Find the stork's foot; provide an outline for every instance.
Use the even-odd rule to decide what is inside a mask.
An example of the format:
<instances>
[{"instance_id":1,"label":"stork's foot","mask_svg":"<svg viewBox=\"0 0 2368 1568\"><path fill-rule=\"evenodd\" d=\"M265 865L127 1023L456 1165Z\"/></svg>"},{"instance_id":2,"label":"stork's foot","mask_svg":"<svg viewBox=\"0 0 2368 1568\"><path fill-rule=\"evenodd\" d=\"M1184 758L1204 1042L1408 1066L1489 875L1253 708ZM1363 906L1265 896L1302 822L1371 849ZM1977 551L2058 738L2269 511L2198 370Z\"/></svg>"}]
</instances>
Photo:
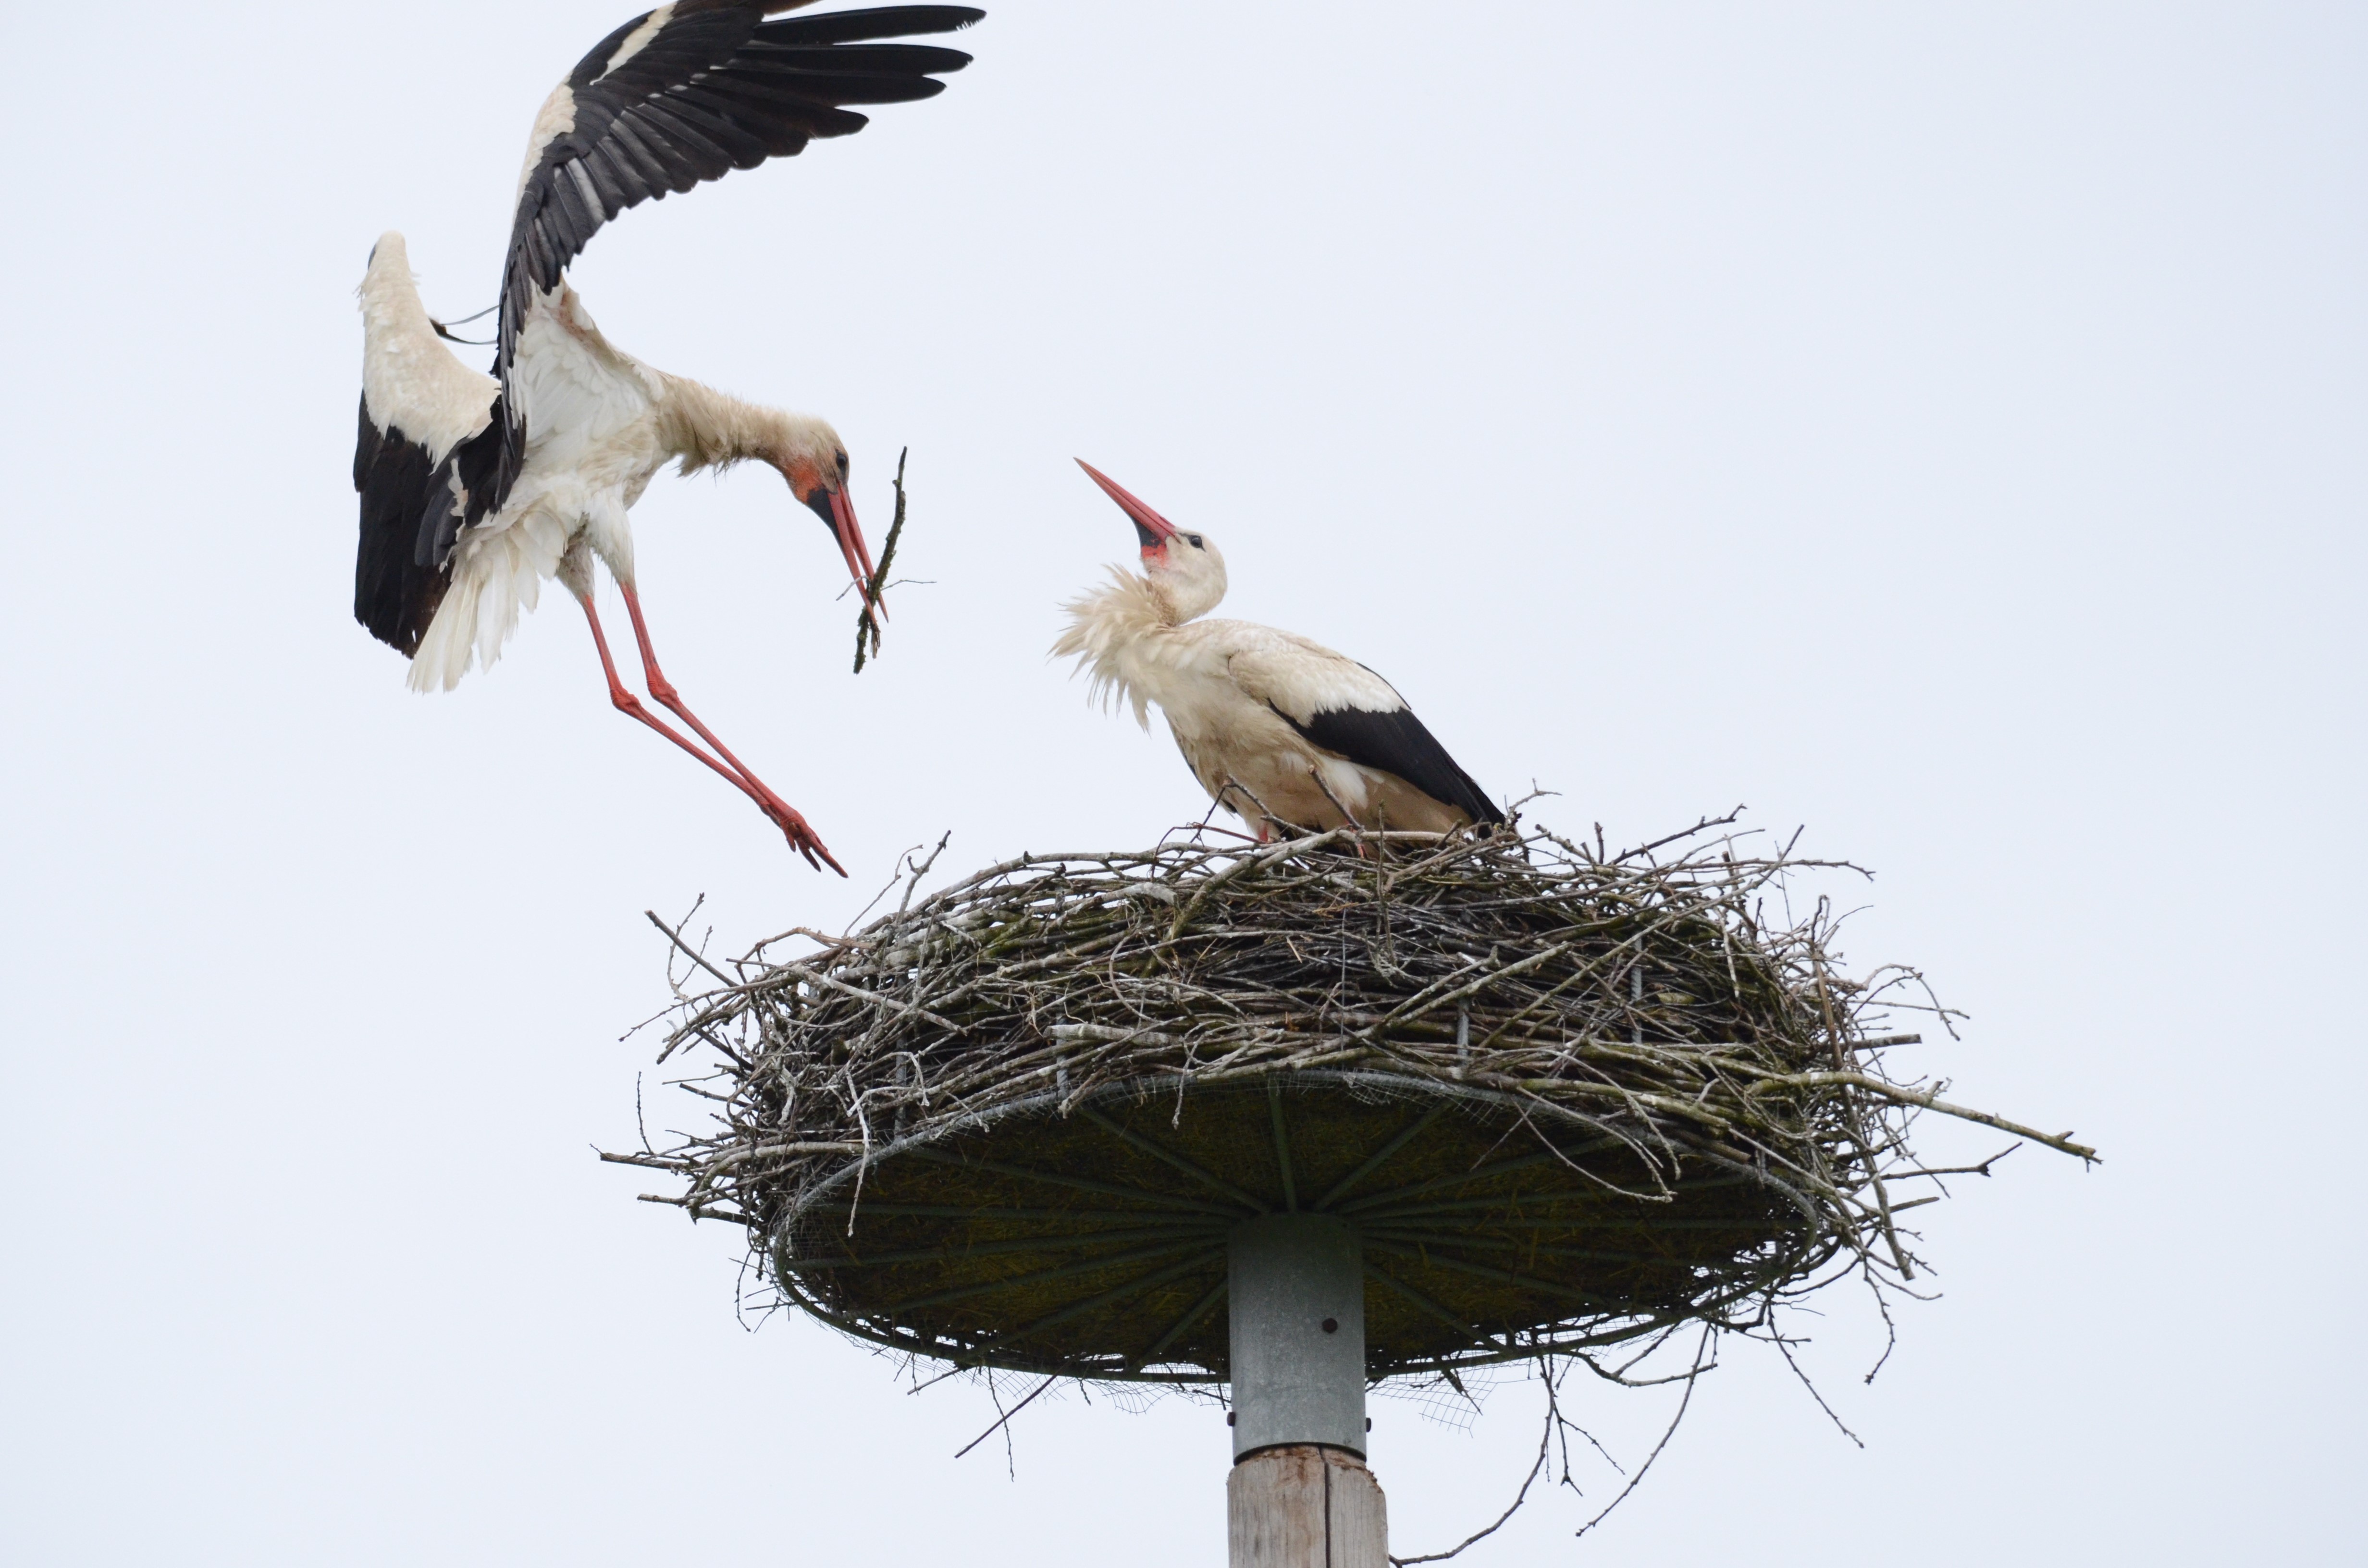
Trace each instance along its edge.
<instances>
[{"instance_id":1,"label":"stork's foot","mask_svg":"<svg viewBox=\"0 0 2368 1568\"><path fill-rule=\"evenodd\" d=\"M825 864L843 878L848 875L826 848L803 815L757 781L752 780L766 815L783 831L791 848L802 855L818 870Z\"/></svg>"}]
</instances>

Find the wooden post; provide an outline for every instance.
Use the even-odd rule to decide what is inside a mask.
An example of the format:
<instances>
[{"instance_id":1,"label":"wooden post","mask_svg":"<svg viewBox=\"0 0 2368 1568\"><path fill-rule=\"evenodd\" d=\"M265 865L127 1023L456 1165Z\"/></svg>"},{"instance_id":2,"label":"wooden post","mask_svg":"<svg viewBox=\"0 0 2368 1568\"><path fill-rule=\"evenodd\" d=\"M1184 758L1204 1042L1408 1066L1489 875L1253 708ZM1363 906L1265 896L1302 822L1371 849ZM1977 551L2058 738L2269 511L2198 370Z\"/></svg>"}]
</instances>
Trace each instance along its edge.
<instances>
[{"instance_id":1,"label":"wooden post","mask_svg":"<svg viewBox=\"0 0 2368 1568\"><path fill-rule=\"evenodd\" d=\"M1230 1568L1388 1568L1385 1497L1371 1471L1359 1457L1337 1449L1296 1445L1260 1450L1235 1463L1227 1482Z\"/></svg>"}]
</instances>

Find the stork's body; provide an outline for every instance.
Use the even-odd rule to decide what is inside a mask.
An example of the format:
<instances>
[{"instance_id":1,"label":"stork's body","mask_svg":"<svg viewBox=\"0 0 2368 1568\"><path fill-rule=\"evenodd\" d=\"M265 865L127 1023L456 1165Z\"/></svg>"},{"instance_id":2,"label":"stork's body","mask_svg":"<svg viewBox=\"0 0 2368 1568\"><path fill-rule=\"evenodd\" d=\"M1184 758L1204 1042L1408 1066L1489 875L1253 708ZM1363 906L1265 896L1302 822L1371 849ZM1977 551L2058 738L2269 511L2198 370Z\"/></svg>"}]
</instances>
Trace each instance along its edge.
<instances>
[{"instance_id":1,"label":"stork's body","mask_svg":"<svg viewBox=\"0 0 2368 1568\"><path fill-rule=\"evenodd\" d=\"M1360 664L1305 638L1247 621L1199 619L1222 600L1227 585L1224 559L1205 535L1180 530L1091 468L1087 470L1135 521L1145 567L1142 575L1113 569L1111 584L1068 605L1071 623L1053 652L1080 659L1097 694L1123 699L1147 729L1149 705L1160 707L1187 764L1215 801L1257 825L1262 838L1291 827L1326 828L1344 825L1430 832L1504 820L1501 812L1448 754L1385 679Z\"/></svg>"},{"instance_id":2,"label":"stork's body","mask_svg":"<svg viewBox=\"0 0 2368 1568\"><path fill-rule=\"evenodd\" d=\"M810 859L829 857L806 824L694 717L659 669L639 599L628 515L658 469L672 460L686 472L756 460L775 468L833 532L851 577L876 611L879 587L846 490L848 455L825 422L750 403L644 365L604 339L564 274L599 227L624 209L862 128L866 119L844 107L929 97L969 57L947 49L873 41L968 26L982 14L966 6L911 6L766 22L810 0L677 0L619 28L552 94L534 123L503 281L493 375L472 372L449 352L418 295L401 235L381 238L362 285L366 370L354 480L363 500L354 612L373 634L410 656L416 690L450 690L472 665L490 665L548 577L557 576L585 608L615 705L683 747L754 799ZM650 692L712 748L712 756L649 712L620 682L592 600L594 560L608 566L626 599Z\"/></svg>"},{"instance_id":3,"label":"stork's body","mask_svg":"<svg viewBox=\"0 0 2368 1568\"><path fill-rule=\"evenodd\" d=\"M846 463L843 447L826 422L753 404L644 364L607 341L573 289L565 285L533 302L519 339L517 382L530 415L521 466L497 511L457 533L440 570L417 567L404 517L374 530L366 517L359 608L372 630L413 656L408 683L418 691L451 690L472 665L490 666L546 579L556 575L579 598L589 592L595 558L630 592L637 586L629 514L660 468L676 461L685 473L755 460L774 467L838 531L832 502ZM424 442L395 424L381 437L366 416L359 479L365 491L383 469L431 469L447 459L457 429L478 435L489 429L500 396L495 381L463 369L439 343L410 275L403 236L391 233L379 242L362 290L366 323L365 411L442 399ZM851 527L843 535L860 585L865 545Z\"/></svg>"}]
</instances>

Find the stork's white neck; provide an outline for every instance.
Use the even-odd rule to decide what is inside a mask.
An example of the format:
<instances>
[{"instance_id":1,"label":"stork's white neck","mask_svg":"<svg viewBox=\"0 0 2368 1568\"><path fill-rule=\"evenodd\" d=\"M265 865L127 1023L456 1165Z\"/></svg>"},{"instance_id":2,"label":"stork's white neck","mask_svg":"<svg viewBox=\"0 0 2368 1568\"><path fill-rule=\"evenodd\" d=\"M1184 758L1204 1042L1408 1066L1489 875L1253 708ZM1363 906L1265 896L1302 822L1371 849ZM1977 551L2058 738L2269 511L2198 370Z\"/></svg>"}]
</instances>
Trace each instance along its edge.
<instances>
[{"instance_id":1,"label":"stork's white neck","mask_svg":"<svg viewBox=\"0 0 2368 1568\"><path fill-rule=\"evenodd\" d=\"M1174 632L1190 619L1214 605L1179 606L1166 585L1112 566L1110 584L1065 604L1071 623L1053 647L1054 656L1080 658L1087 676L1093 700L1117 699L1130 706L1139 722L1148 728L1148 704L1167 701L1166 681L1173 657Z\"/></svg>"},{"instance_id":2,"label":"stork's white neck","mask_svg":"<svg viewBox=\"0 0 2368 1568\"><path fill-rule=\"evenodd\" d=\"M665 393L659 403L659 437L668 454L678 459L684 474L757 459L784 468L802 463L835 466L836 435L819 419L752 403L686 378L662 376Z\"/></svg>"}]
</instances>

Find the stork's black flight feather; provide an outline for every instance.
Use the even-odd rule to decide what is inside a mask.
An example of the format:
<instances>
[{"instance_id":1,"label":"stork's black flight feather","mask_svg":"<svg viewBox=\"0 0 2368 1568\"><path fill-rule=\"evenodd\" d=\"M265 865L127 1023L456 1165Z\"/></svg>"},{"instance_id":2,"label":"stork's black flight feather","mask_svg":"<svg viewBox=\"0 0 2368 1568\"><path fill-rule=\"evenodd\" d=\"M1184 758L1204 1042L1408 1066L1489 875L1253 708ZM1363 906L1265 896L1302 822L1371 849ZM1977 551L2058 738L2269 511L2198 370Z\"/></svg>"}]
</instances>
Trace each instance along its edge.
<instances>
[{"instance_id":1,"label":"stork's black flight feather","mask_svg":"<svg viewBox=\"0 0 2368 1568\"><path fill-rule=\"evenodd\" d=\"M362 501L353 610L358 620L381 641L412 656L442 599L449 577L439 565L419 565L416 548L423 517L450 512L452 497L446 469L433 461L431 450L394 425L381 431L373 421L366 393L361 403L354 482Z\"/></svg>"},{"instance_id":2,"label":"stork's black flight feather","mask_svg":"<svg viewBox=\"0 0 2368 1568\"><path fill-rule=\"evenodd\" d=\"M541 147L521 191L504 279L495 373L503 389L502 403L484 439L498 446L484 485L470 490L468 522L499 509L522 460L525 434L511 377L518 339L532 295L552 290L595 233L622 210L803 149L812 139L852 135L869 121L846 107L917 100L943 91L937 76L963 68L972 57L955 50L877 40L958 30L984 17L983 10L957 6L901 6L767 21L767 15L795 8L811 0L680 0L624 25L586 56L564 84L574 123Z\"/></svg>"},{"instance_id":3,"label":"stork's black flight feather","mask_svg":"<svg viewBox=\"0 0 2368 1568\"><path fill-rule=\"evenodd\" d=\"M1402 707L1387 712L1351 708L1317 711L1304 724L1276 708L1275 711L1312 744L1361 766L1394 775L1436 800L1466 812L1475 823L1502 824L1505 815L1411 710Z\"/></svg>"}]
</instances>

